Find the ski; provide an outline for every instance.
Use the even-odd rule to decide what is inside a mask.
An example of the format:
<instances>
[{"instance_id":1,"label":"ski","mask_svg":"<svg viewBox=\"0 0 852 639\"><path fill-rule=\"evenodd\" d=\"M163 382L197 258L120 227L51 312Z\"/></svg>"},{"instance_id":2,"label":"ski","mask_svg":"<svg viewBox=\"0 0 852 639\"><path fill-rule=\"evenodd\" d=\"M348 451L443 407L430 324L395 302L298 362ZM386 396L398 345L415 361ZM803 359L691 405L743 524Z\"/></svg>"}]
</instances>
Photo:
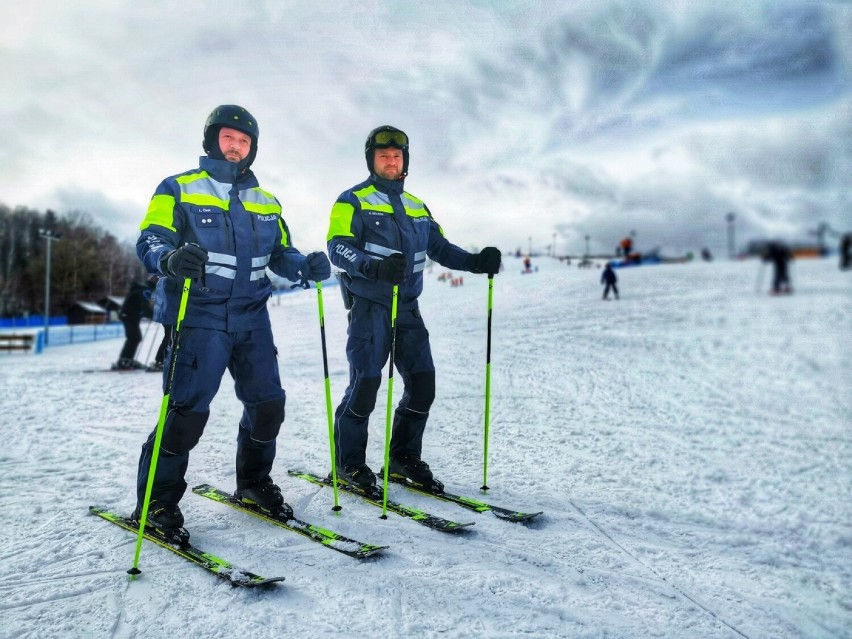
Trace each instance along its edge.
<instances>
[{"instance_id":1,"label":"ski","mask_svg":"<svg viewBox=\"0 0 852 639\"><path fill-rule=\"evenodd\" d=\"M499 519L514 522L529 522L539 515L543 514L543 511L535 512L522 512L493 505L473 498L455 494L445 491L437 491L418 483L412 482L401 475L389 473L389 481L398 484L403 485L410 490L442 500L456 504L466 509L481 513L489 511Z\"/></svg>"},{"instance_id":2,"label":"ski","mask_svg":"<svg viewBox=\"0 0 852 639\"><path fill-rule=\"evenodd\" d=\"M267 578L236 567L226 560L204 551L190 544L188 539L179 542L171 540L157 530L147 527L143 534L145 538L167 549L236 586L252 588L283 581L284 577ZM127 530L137 534L139 530L137 522L129 518L114 513L106 509L95 506L89 506L90 512Z\"/></svg>"},{"instance_id":3,"label":"ski","mask_svg":"<svg viewBox=\"0 0 852 639\"><path fill-rule=\"evenodd\" d=\"M444 532L455 532L474 525L474 522L460 523L442 518L412 507L388 500L386 505L388 510L417 522L432 529ZM380 488L376 488L373 492L367 492L348 483L338 480L338 488L343 491L360 497L366 501L380 508L383 508L383 496ZM291 469L287 472L291 476L303 479L320 486L333 486L332 480L327 477L323 478L312 473Z\"/></svg>"},{"instance_id":4,"label":"ski","mask_svg":"<svg viewBox=\"0 0 852 639\"><path fill-rule=\"evenodd\" d=\"M313 541L354 558L361 559L372 556L388 548L388 546L379 546L354 540L332 531L295 518L286 519L263 509L256 505L243 503L230 494L207 484L201 484L192 489L193 493L224 504L278 526L300 534Z\"/></svg>"}]
</instances>

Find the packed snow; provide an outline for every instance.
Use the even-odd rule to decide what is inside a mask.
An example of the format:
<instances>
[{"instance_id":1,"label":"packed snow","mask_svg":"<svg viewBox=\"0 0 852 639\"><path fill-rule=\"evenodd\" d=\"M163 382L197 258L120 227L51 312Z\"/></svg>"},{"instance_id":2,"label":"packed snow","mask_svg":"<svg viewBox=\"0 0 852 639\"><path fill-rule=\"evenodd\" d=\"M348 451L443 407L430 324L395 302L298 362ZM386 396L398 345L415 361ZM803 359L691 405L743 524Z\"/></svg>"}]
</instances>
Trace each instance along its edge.
<instances>
[{"instance_id":1,"label":"packed snow","mask_svg":"<svg viewBox=\"0 0 852 639\"><path fill-rule=\"evenodd\" d=\"M486 277L464 274L460 287L438 279L444 271L436 265L428 272L421 302L438 370L437 395L425 439L424 457L448 489L505 507L545 512L531 525L509 523L392 486L394 499L475 526L456 534L436 532L341 492L339 513L332 512L333 492L287 476L289 467L326 473L331 463L316 289L284 295L269 303L288 406L273 474L299 517L362 541L391 546L380 556L362 562L187 491L181 505L194 543L250 571L287 580L266 589L238 589L148 541L140 555L141 577L130 580L136 536L88 513L89 504L130 513L140 446L156 422L163 391L157 373L83 373L85 369L110 367L122 340L47 348L43 354L0 354L5 443L0 455L2 520L0 588L0 636L5 638L314 637L580 637L799 638L852 637L852 279L832 259L798 260L793 266L793 296L768 296L769 269L754 261L643 266L618 270L621 300L602 301L599 271L540 257L534 274L521 274L521 261L509 257L493 288L491 411L486 495L482 496L488 286ZM202 440L190 457L189 487L206 482L233 490L236 429L242 409L226 376ZM335 407L346 385L345 313L335 284L323 289L332 403ZM383 385L371 424L368 461L376 471L382 466L387 388ZM144 360L161 333L154 324L138 352Z\"/></svg>"}]
</instances>

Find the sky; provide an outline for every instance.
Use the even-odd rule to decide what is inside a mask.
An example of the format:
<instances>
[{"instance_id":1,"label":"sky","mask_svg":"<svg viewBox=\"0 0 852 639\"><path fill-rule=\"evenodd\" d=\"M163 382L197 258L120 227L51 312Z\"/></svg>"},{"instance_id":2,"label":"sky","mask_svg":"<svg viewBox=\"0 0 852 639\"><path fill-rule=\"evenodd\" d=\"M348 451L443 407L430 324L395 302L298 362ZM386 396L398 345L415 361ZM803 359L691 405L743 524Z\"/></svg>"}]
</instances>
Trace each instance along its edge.
<instances>
[{"instance_id":1,"label":"sky","mask_svg":"<svg viewBox=\"0 0 852 639\"><path fill-rule=\"evenodd\" d=\"M329 212L338 194L367 177L362 145L370 129L385 123L404 129L411 137L411 165L405 188L425 201L450 240L470 250L484 246L571 254L612 252L622 237L633 233L636 250L677 256L707 247L715 254L727 254L729 229L739 250L749 239L815 240L809 233L823 223L840 232L852 231L852 6L848 0L631 0L418 2L382 0L141 3L124 0L94 0L84 3L37 0L0 5L0 114L6 151L0 158L0 204L66 212L80 209L122 240L135 241L148 201L161 179L197 166L205 118L217 104L238 103L254 114L260 125L259 155L254 167L262 186L280 198L296 246L305 252L324 248Z\"/></svg>"},{"instance_id":2,"label":"sky","mask_svg":"<svg viewBox=\"0 0 852 639\"><path fill-rule=\"evenodd\" d=\"M336 289L324 289L328 370L324 371L315 290L297 290L268 304L288 403L272 474L299 518L364 542L390 547L379 556L362 562L188 492L180 502L193 543L259 575L287 577L268 592L235 589L164 549L145 542L139 556L140 579L130 583L126 570L133 564L136 536L87 513L92 504L126 514L134 507L136 463L163 401L160 374L105 372L121 349L121 338L56 346L57 326L44 353L0 353L0 411L15 428L0 451L0 639L157 639L183 637L210 639L305 637L423 639L849 639L852 622L852 349L852 286L833 258L795 261L792 296L767 296L770 272L755 260L701 262L617 269L620 300L602 301L599 268L582 269L550 259L533 259L537 273L521 274L521 260L511 259L494 281L486 496L482 495L487 278L465 273L462 287L437 280L443 269L428 270L420 307L429 330L437 372L436 395L423 441L423 457L449 490L504 507L543 514L528 525L505 522L391 486L392 499L471 526L464 534L440 533L341 493L337 515L332 492L287 475L292 467L323 474L330 466L324 376L329 380L333 410L347 386L346 313ZM235 437L243 409L226 374L201 440L190 456L186 482L233 490ZM366 461L376 470L382 466L387 392L384 382L371 421ZM147 363L163 331L154 325L136 353ZM403 396L399 376L395 377L393 405Z\"/></svg>"}]
</instances>

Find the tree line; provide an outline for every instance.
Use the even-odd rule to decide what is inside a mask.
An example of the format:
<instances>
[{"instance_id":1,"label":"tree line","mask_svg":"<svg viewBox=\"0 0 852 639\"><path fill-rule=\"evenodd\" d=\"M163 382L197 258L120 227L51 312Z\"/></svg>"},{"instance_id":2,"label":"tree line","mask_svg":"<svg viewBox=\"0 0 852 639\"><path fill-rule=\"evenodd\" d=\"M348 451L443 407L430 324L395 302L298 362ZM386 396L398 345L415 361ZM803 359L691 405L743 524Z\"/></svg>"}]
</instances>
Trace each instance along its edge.
<instances>
[{"instance_id":1,"label":"tree line","mask_svg":"<svg viewBox=\"0 0 852 639\"><path fill-rule=\"evenodd\" d=\"M128 242L120 243L116 237L95 225L90 215L83 211L73 211L61 216L50 210L42 212L24 207L10 208L0 203L0 317L18 317L30 314L44 314L46 259L47 244L51 244L50 315L64 315L76 301L97 301L109 295L125 296L131 282L145 278L144 268L136 255L134 246ZM46 231L59 238L48 242L43 235Z\"/></svg>"}]
</instances>

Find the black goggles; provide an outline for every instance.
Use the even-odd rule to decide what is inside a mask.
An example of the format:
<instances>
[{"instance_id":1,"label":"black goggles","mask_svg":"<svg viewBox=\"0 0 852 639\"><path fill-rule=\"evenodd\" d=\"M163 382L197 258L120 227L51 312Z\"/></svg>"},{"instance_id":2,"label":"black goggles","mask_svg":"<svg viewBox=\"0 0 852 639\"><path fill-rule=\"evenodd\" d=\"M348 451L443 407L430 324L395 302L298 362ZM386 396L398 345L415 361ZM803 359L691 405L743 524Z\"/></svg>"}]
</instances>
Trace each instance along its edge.
<instances>
[{"instance_id":1,"label":"black goggles","mask_svg":"<svg viewBox=\"0 0 852 639\"><path fill-rule=\"evenodd\" d=\"M400 147L404 147L408 145L408 138L406 134L401 131L380 131L373 136L373 141L375 145L382 146L387 146L394 145Z\"/></svg>"}]
</instances>

